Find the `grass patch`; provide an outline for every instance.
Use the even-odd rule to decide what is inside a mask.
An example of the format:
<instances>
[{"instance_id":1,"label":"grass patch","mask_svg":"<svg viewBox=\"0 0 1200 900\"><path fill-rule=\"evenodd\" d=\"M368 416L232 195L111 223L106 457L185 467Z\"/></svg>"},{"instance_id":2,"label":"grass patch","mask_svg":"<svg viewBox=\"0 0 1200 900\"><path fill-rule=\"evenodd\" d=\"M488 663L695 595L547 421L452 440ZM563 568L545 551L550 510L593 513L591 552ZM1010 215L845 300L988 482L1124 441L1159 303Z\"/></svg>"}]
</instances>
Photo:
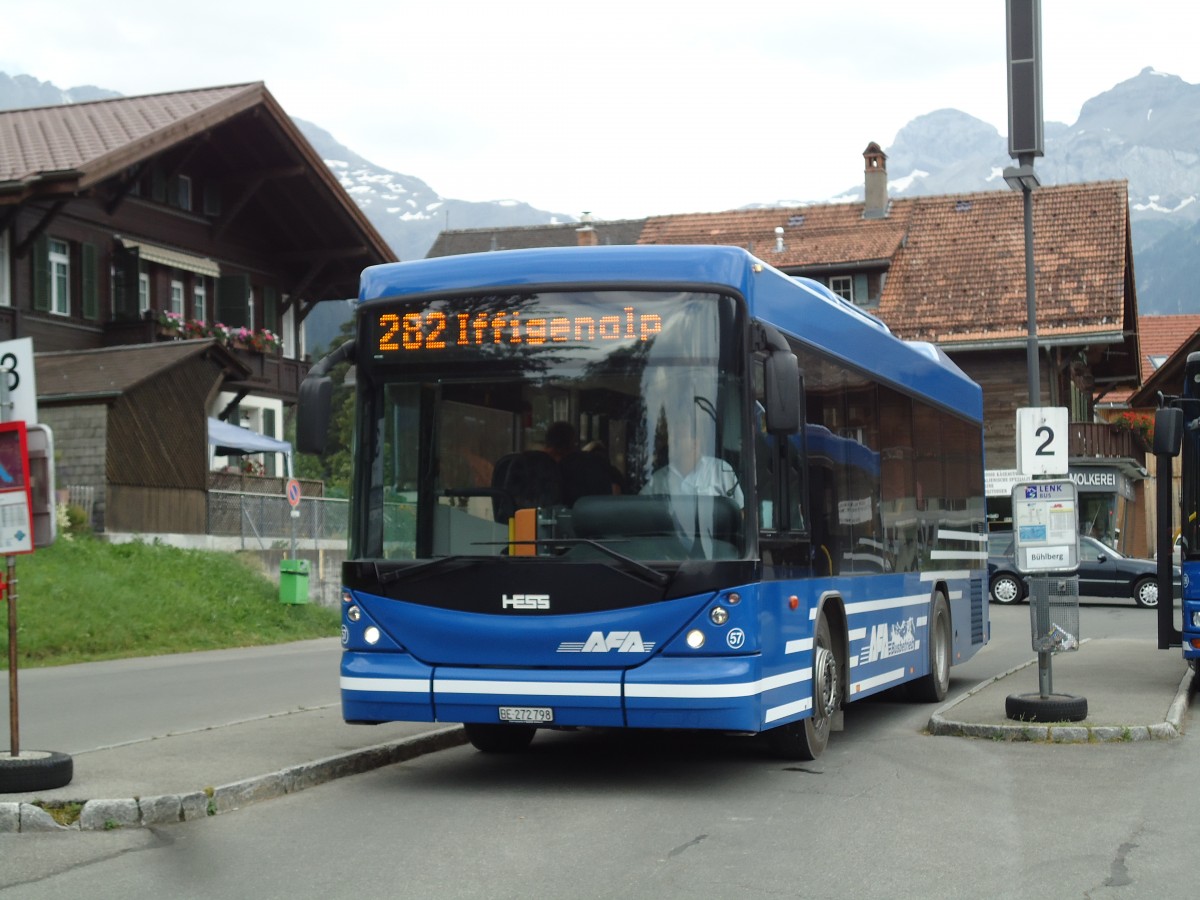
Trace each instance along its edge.
<instances>
[{"instance_id":1,"label":"grass patch","mask_svg":"<svg viewBox=\"0 0 1200 900\"><path fill-rule=\"evenodd\" d=\"M79 821L83 806L82 802L70 801L35 801L34 805L40 806L59 826L73 826Z\"/></svg>"},{"instance_id":2,"label":"grass patch","mask_svg":"<svg viewBox=\"0 0 1200 900\"><path fill-rule=\"evenodd\" d=\"M273 644L338 635L338 611L313 604L282 604L275 584L248 561L232 553L182 549L160 544L135 543L115 544L78 537L16 558L19 668L49 666L121 658ZM0 666L7 669L7 611L0 620Z\"/></svg>"}]
</instances>

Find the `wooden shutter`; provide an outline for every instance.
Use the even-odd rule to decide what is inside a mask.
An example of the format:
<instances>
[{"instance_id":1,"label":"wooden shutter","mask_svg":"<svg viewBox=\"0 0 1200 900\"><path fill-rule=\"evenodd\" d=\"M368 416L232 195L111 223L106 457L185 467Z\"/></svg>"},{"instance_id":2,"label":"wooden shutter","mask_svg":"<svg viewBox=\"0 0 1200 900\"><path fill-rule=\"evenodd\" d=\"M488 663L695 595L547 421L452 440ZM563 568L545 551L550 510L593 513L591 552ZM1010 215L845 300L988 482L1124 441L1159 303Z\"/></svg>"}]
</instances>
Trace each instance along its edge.
<instances>
[{"instance_id":1,"label":"wooden shutter","mask_svg":"<svg viewBox=\"0 0 1200 900\"><path fill-rule=\"evenodd\" d=\"M130 321L139 318L139 255L137 249L126 249L118 244L114 246L114 261L115 273L114 277L113 316L114 320Z\"/></svg>"},{"instance_id":2,"label":"wooden shutter","mask_svg":"<svg viewBox=\"0 0 1200 900\"><path fill-rule=\"evenodd\" d=\"M151 172L151 198L157 202L166 202L167 196L167 179L163 170L156 165Z\"/></svg>"},{"instance_id":3,"label":"wooden shutter","mask_svg":"<svg viewBox=\"0 0 1200 900\"><path fill-rule=\"evenodd\" d=\"M263 326L275 334L279 333L279 290L272 286L263 286Z\"/></svg>"},{"instance_id":4,"label":"wooden shutter","mask_svg":"<svg viewBox=\"0 0 1200 900\"><path fill-rule=\"evenodd\" d=\"M51 272L49 256L49 239L43 235L35 240L33 250L33 280L34 284L33 299L33 309L40 311L49 311L51 302Z\"/></svg>"},{"instance_id":5,"label":"wooden shutter","mask_svg":"<svg viewBox=\"0 0 1200 900\"><path fill-rule=\"evenodd\" d=\"M250 291L249 275L223 275L218 279L216 317L219 322L231 327L244 327L248 325L248 306Z\"/></svg>"},{"instance_id":6,"label":"wooden shutter","mask_svg":"<svg viewBox=\"0 0 1200 900\"><path fill-rule=\"evenodd\" d=\"M81 247L81 268L82 315L86 319L95 320L99 318L98 258L97 248L94 244L83 243Z\"/></svg>"}]
</instances>

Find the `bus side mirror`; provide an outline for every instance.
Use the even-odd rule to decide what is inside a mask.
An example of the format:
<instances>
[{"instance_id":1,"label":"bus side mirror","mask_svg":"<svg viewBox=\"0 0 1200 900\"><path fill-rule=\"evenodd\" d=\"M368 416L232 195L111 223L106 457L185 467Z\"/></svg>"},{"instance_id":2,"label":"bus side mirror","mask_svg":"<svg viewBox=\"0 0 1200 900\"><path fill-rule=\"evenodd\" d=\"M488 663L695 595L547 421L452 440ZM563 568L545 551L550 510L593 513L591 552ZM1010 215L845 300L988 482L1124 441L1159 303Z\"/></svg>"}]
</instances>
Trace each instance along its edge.
<instances>
[{"instance_id":1,"label":"bus side mirror","mask_svg":"<svg viewBox=\"0 0 1200 900\"><path fill-rule=\"evenodd\" d=\"M798 359L791 351L775 350L766 358L764 393L767 432L777 435L796 434L800 429L800 412L801 398Z\"/></svg>"},{"instance_id":2,"label":"bus side mirror","mask_svg":"<svg viewBox=\"0 0 1200 900\"><path fill-rule=\"evenodd\" d=\"M297 401L296 444L298 452L314 454L322 454L326 448L332 405L332 379L328 376L310 376L301 383Z\"/></svg>"},{"instance_id":3,"label":"bus side mirror","mask_svg":"<svg viewBox=\"0 0 1200 900\"><path fill-rule=\"evenodd\" d=\"M1184 415L1182 410L1174 407L1156 409L1154 425L1153 451L1155 455L1177 456L1180 452L1184 427Z\"/></svg>"}]
</instances>

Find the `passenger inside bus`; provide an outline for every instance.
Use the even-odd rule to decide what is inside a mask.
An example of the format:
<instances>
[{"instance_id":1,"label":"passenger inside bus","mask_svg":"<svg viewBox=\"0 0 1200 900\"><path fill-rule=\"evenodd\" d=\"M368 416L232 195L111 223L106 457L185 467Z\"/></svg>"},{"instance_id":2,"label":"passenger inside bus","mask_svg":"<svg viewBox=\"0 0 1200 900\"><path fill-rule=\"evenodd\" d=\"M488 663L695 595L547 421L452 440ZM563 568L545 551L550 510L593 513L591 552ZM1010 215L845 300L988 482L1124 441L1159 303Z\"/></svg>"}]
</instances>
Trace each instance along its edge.
<instances>
[{"instance_id":1,"label":"passenger inside bus","mask_svg":"<svg viewBox=\"0 0 1200 900\"><path fill-rule=\"evenodd\" d=\"M544 442L545 452L558 464L562 493L562 502L571 507L580 496L605 495L620 493L619 485L614 483L606 460L597 454L583 451L579 448L576 430L569 422L557 421L548 426Z\"/></svg>"}]
</instances>

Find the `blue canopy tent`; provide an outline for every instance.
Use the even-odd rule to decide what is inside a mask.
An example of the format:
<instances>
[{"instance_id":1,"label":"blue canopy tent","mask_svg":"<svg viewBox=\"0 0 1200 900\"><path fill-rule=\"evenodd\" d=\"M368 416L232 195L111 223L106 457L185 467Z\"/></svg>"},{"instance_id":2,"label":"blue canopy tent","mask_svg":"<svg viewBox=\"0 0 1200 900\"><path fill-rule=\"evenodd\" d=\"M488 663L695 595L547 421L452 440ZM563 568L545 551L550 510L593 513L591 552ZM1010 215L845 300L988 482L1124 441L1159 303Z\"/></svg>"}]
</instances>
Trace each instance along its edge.
<instances>
[{"instance_id":1,"label":"blue canopy tent","mask_svg":"<svg viewBox=\"0 0 1200 900\"><path fill-rule=\"evenodd\" d=\"M292 446L290 442L273 439L253 431L210 417L208 421L208 443L215 454L227 456L249 453L276 452L285 454L287 475L291 476L292 469Z\"/></svg>"}]
</instances>

